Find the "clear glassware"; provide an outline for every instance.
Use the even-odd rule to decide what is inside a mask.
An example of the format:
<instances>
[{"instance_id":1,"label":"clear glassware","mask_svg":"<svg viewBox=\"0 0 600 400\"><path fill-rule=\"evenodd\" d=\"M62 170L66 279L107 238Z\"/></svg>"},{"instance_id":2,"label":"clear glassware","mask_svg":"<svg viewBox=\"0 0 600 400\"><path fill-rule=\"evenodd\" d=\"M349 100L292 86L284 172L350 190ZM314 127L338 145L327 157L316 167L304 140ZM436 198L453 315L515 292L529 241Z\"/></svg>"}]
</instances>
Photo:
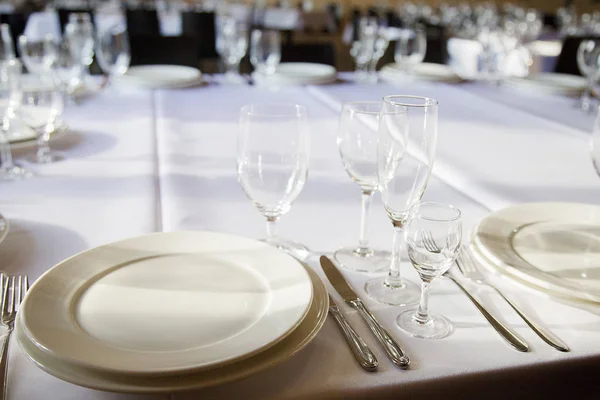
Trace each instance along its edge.
<instances>
[{"instance_id":1,"label":"clear glassware","mask_svg":"<svg viewBox=\"0 0 600 400\"><path fill-rule=\"evenodd\" d=\"M421 295L418 307L408 309L399 314L397 318L397 323L400 328L412 336L425 339L436 339L448 336L452 331L452 325L447 319L440 315L430 313L428 307L428 293L433 280L448 271L456 259L462 240L462 231L461 212L456 207L445 204L428 202L417 204L412 207L406 228L405 235L409 259L421 278Z\"/></svg>"},{"instance_id":2,"label":"clear glassware","mask_svg":"<svg viewBox=\"0 0 600 400\"><path fill-rule=\"evenodd\" d=\"M580 106L582 110L591 112L593 109L593 104L592 91L595 84L600 77L600 40L583 40L580 44L577 53L577 63L580 70L587 80L587 85L580 99Z\"/></svg>"},{"instance_id":3,"label":"clear glassware","mask_svg":"<svg viewBox=\"0 0 600 400\"><path fill-rule=\"evenodd\" d=\"M81 63L77 52L73 51L68 41L64 40L57 45L57 58L52 67L59 86L59 88L63 96L65 104L75 104L74 96L76 88L80 86L83 66Z\"/></svg>"},{"instance_id":4,"label":"clear glassware","mask_svg":"<svg viewBox=\"0 0 600 400\"><path fill-rule=\"evenodd\" d=\"M425 31L420 27L413 29L403 29L400 34L396 43L394 56L395 62L401 66L407 73L416 65L420 63L424 60L426 52L427 44Z\"/></svg>"},{"instance_id":5,"label":"clear glassware","mask_svg":"<svg viewBox=\"0 0 600 400\"><path fill-rule=\"evenodd\" d=\"M362 208L359 239L358 245L341 248L334 253L334 258L342 267L352 270L364 272L376 272L386 270L389 266L390 252L372 249L369 244L368 231L368 223L373 195L376 191L378 186L377 164L378 122L382 106L382 102L353 102L344 104L341 112L337 135L337 143L343 165L350 178L360 186L362 193Z\"/></svg>"},{"instance_id":6,"label":"clear glassware","mask_svg":"<svg viewBox=\"0 0 600 400\"><path fill-rule=\"evenodd\" d=\"M278 31L258 30L253 30L251 36L250 61L258 73L269 76L274 74L280 62L281 56L281 43L280 34Z\"/></svg>"},{"instance_id":7,"label":"clear glassware","mask_svg":"<svg viewBox=\"0 0 600 400\"><path fill-rule=\"evenodd\" d=\"M127 72L131 60L129 39L125 24L117 24L98 32L96 42L96 54L98 63L103 71L107 76L106 88L110 86L114 79L123 75Z\"/></svg>"},{"instance_id":8,"label":"clear glassware","mask_svg":"<svg viewBox=\"0 0 600 400\"><path fill-rule=\"evenodd\" d=\"M267 218L267 236L264 241L300 259L306 259L309 254L306 246L282 239L277 235L276 224L279 218L290 210L291 206L302 190L306 181L309 167L310 137L306 108L296 104L272 103L246 105L241 108L237 149L237 169L238 179L244 191L260 212Z\"/></svg>"},{"instance_id":9,"label":"clear glassware","mask_svg":"<svg viewBox=\"0 0 600 400\"><path fill-rule=\"evenodd\" d=\"M592 135L590 139L591 155L592 161L595 169L600 177L600 105L597 109L597 115L593 126Z\"/></svg>"},{"instance_id":10,"label":"clear glassware","mask_svg":"<svg viewBox=\"0 0 600 400\"><path fill-rule=\"evenodd\" d=\"M421 200L429 180L434 161L437 137L438 103L435 99L413 96L386 96L383 100L383 104L379 119L378 164L378 174L379 188L386 211L394 227L392 256L390 270L387 276L375 278L366 282L365 290L372 298L382 303L392 305L407 305L417 303L419 295L418 286L400 276L401 261L403 246L403 228L407 222L410 208Z\"/></svg>"},{"instance_id":11,"label":"clear glassware","mask_svg":"<svg viewBox=\"0 0 600 400\"><path fill-rule=\"evenodd\" d=\"M89 67L93 63L94 49L94 30L89 13L70 13L69 20L65 27L63 38L69 45L73 54L80 62L82 66L81 70L80 83L83 84Z\"/></svg>"},{"instance_id":12,"label":"clear glassware","mask_svg":"<svg viewBox=\"0 0 600 400\"><path fill-rule=\"evenodd\" d=\"M216 48L226 67L225 80L231 83L246 83L239 73L239 65L243 57L245 56L248 49L248 40L247 29L245 24L239 22L231 17L225 17L220 19L217 25L217 29Z\"/></svg>"},{"instance_id":13,"label":"clear glassware","mask_svg":"<svg viewBox=\"0 0 600 400\"><path fill-rule=\"evenodd\" d=\"M14 48L14 46L11 34L10 28L8 24L0 24L0 61L12 60L16 58Z\"/></svg>"},{"instance_id":14,"label":"clear glassware","mask_svg":"<svg viewBox=\"0 0 600 400\"><path fill-rule=\"evenodd\" d=\"M50 135L57 127L57 122L61 117L63 110L63 99L59 89L53 76L48 74L37 76L23 76L21 84L21 94L22 100L18 115L23 123L36 131L38 142L38 149L35 156L31 158L32 163L45 164L55 162L63 159L63 157L52 152L49 143Z\"/></svg>"},{"instance_id":15,"label":"clear glassware","mask_svg":"<svg viewBox=\"0 0 600 400\"><path fill-rule=\"evenodd\" d=\"M377 36L374 43L374 48L372 58L369 64L368 71L368 81L372 83L377 83L378 79L377 72L377 65L379 61L385 53L389 45L389 39L385 30L385 28L380 28Z\"/></svg>"},{"instance_id":16,"label":"clear glassware","mask_svg":"<svg viewBox=\"0 0 600 400\"><path fill-rule=\"evenodd\" d=\"M48 73L58 57L58 53L56 44L56 40L53 35L46 35L42 40L36 41L30 40L27 36L23 35L18 38L18 46L22 61L27 69L30 73L39 75Z\"/></svg>"},{"instance_id":17,"label":"clear glassware","mask_svg":"<svg viewBox=\"0 0 600 400\"><path fill-rule=\"evenodd\" d=\"M374 17L361 17L358 26L358 40L353 43L350 52L355 62L356 67L355 74L355 79L359 82L369 82L370 78L369 69L374 56L375 47L375 43L377 39L379 28L377 19Z\"/></svg>"}]
</instances>

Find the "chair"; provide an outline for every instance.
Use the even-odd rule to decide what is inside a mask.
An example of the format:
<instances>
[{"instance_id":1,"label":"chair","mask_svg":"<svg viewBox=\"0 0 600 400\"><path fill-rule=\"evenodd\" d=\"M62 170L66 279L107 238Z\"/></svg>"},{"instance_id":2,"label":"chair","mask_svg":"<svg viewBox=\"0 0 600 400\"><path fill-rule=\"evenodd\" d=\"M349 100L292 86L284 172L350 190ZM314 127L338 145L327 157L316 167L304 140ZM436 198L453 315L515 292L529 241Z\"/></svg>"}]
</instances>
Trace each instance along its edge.
<instances>
[{"instance_id":1,"label":"chair","mask_svg":"<svg viewBox=\"0 0 600 400\"><path fill-rule=\"evenodd\" d=\"M150 9L126 9L126 16L127 28L130 35L160 35L160 26L157 11Z\"/></svg>"},{"instance_id":2,"label":"chair","mask_svg":"<svg viewBox=\"0 0 600 400\"><path fill-rule=\"evenodd\" d=\"M16 53L16 46L19 35L20 36L24 33L27 21L26 13L16 12L15 13L5 14L0 14L0 23L7 24L9 25L13 42L15 46L15 55Z\"/></svg>"},{"instance_id":3,"label":"chair","mask_svg":"<svg viewBox=\"0 0 600 400\"><path fill-rule=\"evenodd\" d=\"M198 52L199 59L214 58L218 58L218 54L216 50L215 17L215 12L181 12L182 24L182 35L187 36L196 37L199 43Z\"/></svg>"},{"instance_id":4,"label":"chair","mask_svg":"<svg viewBox=\"0 0 600 400\"><path fill-rule=\"evenodd\" d=\"M61 32L64 32L65 26L69 22L69 18L70 14L75 13L86 13L90 15L90 18L93 25L95 24L94 15L92 9L86 8L75 9L69 8L58 8L57 11L59 19L60 26Z\"/></svg>"},{"instance_id":5,"label":"chair","mask_svg":"<svg viewBox=\"0 0 600 400\"><path fill-rule=\"evenodd\" d=\"M198 54L199 42L197 38L188 36L170 37L165 37L158 35L130 35L131 61L131 65L156 65L160 64L190 66L198 69L199 63L199 58Z\"/></svg>"},{"instance_id":6,"label":"chair","mask_svg":"<svg viewBox=\"0 0 600 400\"><path fill-rule=\"evenodd\" d=\"M310 44L287 44L282 46L281 59L282 62L308 62L326 64L336 67L335 56L335 48L333 43L312 43Z\"/></svg>"},{"instance_id":7,"label":"chair","mask_svg":"<svg viewBox=\"0 0 600 400\"><path fill-rule=\"evenodd\" d=\"M579 46L583 40L592 39L599 39L600 37L584 36L569 36L563 41L563 45L555 66L554 72L576 75L582 75L577 64L577 53Z\"/></svg>"}]
</instances>

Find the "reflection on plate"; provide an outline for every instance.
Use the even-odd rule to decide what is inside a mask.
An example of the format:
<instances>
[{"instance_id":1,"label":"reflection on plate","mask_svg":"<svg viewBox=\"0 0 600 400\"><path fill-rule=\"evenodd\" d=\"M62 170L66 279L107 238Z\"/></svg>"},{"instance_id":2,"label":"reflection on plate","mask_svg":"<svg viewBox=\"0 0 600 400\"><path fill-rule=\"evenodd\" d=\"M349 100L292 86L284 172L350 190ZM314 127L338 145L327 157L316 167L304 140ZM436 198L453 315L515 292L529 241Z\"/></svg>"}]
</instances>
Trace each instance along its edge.
<instances>
[{"instance_id":1,"label":"reflection on plate","mask_svg":"<svg viewBox=\"0 0 600 400\"><path fill-rule=\"evenodd\" d=\"M0 243L5 239L8 233L9 229L9 225L8 221L5 217L0 214Z\"/></svg>"},{"instance_id":2,"label":"reflection on plate","mask_svg":"<svg viewBox=\"0 0 600 400\"><path fill-rule=\"evenodd\" d=\"M163 89L184 88L199 85L203 83L202 75L199 69L189 67L173 65L146 65L142 66L135 66L130 68L125 75L119 78L119 82L140 87L151 89Z\"/></svg>"},{"instance_id":3,"label":"reflection on plate","mask_svg":"<svg viewBox=\"0 0 600 400\"><path fill-rule=\"evenodd\" d=\"M253 79L257 84L276 85L314 85L332 83L337 79L337 72L335 68L329 65L313 63L290 62L279 64L275 73L271 76L267 76L257 73L253 73Z\"/></svg>"},{"instance_id":4,"label":"reflection on plate","mask_svg":"<svg viewBox=\"0 0 600 400\"><path fill-rule=\"evenodd\" d=\"M483 219L474 231L473 240L474 248L494 267L504 273L560 296L600 302L600 207L588 204L566 203L533 203L514 206L494 213Z\"/></svg>"},{"instance_id":5,"label":"reflection on plate","mask_svg":"<svg viewBox=\"0 0 600 400\"><path fill-rule=\"evenodd\" d=\"M380 73L382 78L390 81L411 79L415 79L431 81L452 82L460 82L461 78L448 66L434 63L421 63L416 65L411 68L410 73L407 73L403 67L396 63L386 64L382 69Z\"/></svg>"},{"instance_id":6,"label":"reflection on plate","mask_svg":"<svg viewBox=\"0 0 600 400\"><path fill-rule=\"evenodd\" d=\"M573 75L554 73L541 73L522 78L514 77L505 79L503 83L503 87L511 88L528 92L535 92L547 94L553 94L571 96L579 96L586 86L585 78Z\"/></svg>"}]
</instances>

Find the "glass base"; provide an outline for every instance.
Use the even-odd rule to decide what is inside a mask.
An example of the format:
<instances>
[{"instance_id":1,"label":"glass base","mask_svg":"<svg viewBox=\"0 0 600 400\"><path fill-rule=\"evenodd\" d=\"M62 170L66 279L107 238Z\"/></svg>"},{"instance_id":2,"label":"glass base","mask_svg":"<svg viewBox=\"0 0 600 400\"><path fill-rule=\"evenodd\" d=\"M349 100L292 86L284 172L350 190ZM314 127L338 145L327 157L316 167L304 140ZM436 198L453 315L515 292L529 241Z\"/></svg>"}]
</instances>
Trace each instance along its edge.
<instances>
[{"instance_id":1,"label":"glass base","mask_svg":"<svg viewBox=\"0 0 600 400\"><path fill-rule=\"evenodd\" d=\"M429 314L430 320L424 324L417 322L416 317L417 308L411 308L401 313L397 318L397 324L399 328L414 337L425 339L440 339L448 336L453 332L452 324L443 316L436 314Z\"/></svg>"},{"instance_id":2,"label":"glass base","mask_svg":"<svg viewBox=\"0 0 600 400\"><path fill-rule=\"evenodd\" d=\"M337 250L334 254L334 258L342 267L350 270L369 273L386 271L389 267L391 254L385 251L370 249L366 250L366 251L355 246L350 246Z\"/></svg>"},{"instance_id":3,"label":"glass base","mask_svg":"<svg viewBox=\"0 0 600 400\"><path fill-rule=\"evenodd\" d=\"M60 155L60 154L51 153L43 156L33 155L29 157L27 157L27 160L32 163L39 164L48 164L64 160L64 156Z\"/></svg>"},{"instance_id":4,"label":"glass base","mask_svg":"<svg viewBox=\"0 0 600 400\"><path fill-rule=\"evenodd\" d=\"M291 241L278 238L269 239L265 238L260 240L289 254L297 259L301 261L305 261L310 257L310 252L307 247L299 243Z\"/></svg>"},{"instance_id":5,"label":"glass base","mask_svg":"<svg viewBox=\"0 0 600 400\"><path fill-rule=\"evenodd\" d=\"M26 169L16 165L7 168L3 167L0 168L0 180L5 181L16 180L27 179L33 177L33 173Z\"/></svg>"},{"instance_id":6,"label":"glass base","mask_svg":"<svg viewBox=\"0 0 600 400\"><path fill-rule=\"evenodd\" d=\"M387 274L386 276L377 278L370 280L365 283L365 290L370 297L379 302L384 304L398 306L414 305L418 303L420 298L420 290L419 286L412 282L405 279L401 279L398 284L390 285L387 281Z\"/></svg>"}]
</instances>

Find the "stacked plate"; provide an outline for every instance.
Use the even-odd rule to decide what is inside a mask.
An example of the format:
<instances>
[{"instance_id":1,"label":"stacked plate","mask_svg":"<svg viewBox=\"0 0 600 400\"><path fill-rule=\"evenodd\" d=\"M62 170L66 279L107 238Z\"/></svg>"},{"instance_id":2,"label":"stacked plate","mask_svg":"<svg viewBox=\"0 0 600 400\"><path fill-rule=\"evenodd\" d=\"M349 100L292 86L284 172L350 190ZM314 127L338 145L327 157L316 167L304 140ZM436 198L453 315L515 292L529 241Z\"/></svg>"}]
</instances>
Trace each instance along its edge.
<instances>
[{"instance_id":1,"label":"stacked plate","mask_svg":"<svg viewBox=\"0 0 600 400\"><path fill-rule=\"evenodd\" d=\"M503 83L504 87L530 92L536 92L542 94L552 94L570 96L577 96L581 94L586 85L585 78L573 75L554 73L541 73L522 78L515 77L507 78Z\"/></svg>"},{"instance_id":2,"label":"stacked plate","mask_svg":"<svg viewBox=\"0 0 600 400\"><path fill-rule=\"evenodd\" d=\"M313 63L290 62L288 63L281 63L277 68L276 72L272 75L268 76L258 73L253 73L253 79L258 84L272 85L277 86L300 85L315 85L332 83L336 81L337 77L337 72L335 68L329 65Z\"/></svg>"},{"instance_id":3,"label":"stacked plate","mask_svg":"<svg viewBox=\"0 0 600 400\"><path fill-rule=\"evenodd\" d=\"M255 373L290 357L308 344L320 329L327 315L328 300L325 287L315 274L292 257L263 243L231 235L207 232L176 232L152 234L114 243L83 252L60 263L48 271L33 285L20 309L16 325L16 335L25 353L40 367L56 377L79 385L102 390L145 393L194 389L223 383Z\"/></svg>"},{"instance_id":4,"label":"stacked plate","mask_svg":"<svg viewBox=\"0 0 600 400\"><path fill-rule=\"evenodd\" d=\"M148 89L170 89L185 88L200 85L204 83L200 70L189 67L173 65L146 65L142 66L136 66L129 68L126 74L119 79L120 83Z\"/></svg>"},{"instance_id":5,"label":"stacked plate","mask_svg":"<svg viewBox=\"0 0 600 400\"><path fill-rule=\"evenodd\" d=\"M393 63L384 66L381 70L380 74L383 79L390 81L394 81L412 79L441 82L458 82L462 80L451 68L445 65L430 63L420 63L411 68L409 75L399 64Z\"/></svg>"},{"instance_id":6,"label":"stacked plate","mask_svg":"<svg viewBox=\"0 0 600 400\"><path fill-rule=\"evenodd\" d=\"M530 203L507 208L492 214L482 220L474 231L472 250L483 263L512 278L554 296L596 302L600 302L600 207L594 205L571 203Z\"/></svg>"}]
</instances>

